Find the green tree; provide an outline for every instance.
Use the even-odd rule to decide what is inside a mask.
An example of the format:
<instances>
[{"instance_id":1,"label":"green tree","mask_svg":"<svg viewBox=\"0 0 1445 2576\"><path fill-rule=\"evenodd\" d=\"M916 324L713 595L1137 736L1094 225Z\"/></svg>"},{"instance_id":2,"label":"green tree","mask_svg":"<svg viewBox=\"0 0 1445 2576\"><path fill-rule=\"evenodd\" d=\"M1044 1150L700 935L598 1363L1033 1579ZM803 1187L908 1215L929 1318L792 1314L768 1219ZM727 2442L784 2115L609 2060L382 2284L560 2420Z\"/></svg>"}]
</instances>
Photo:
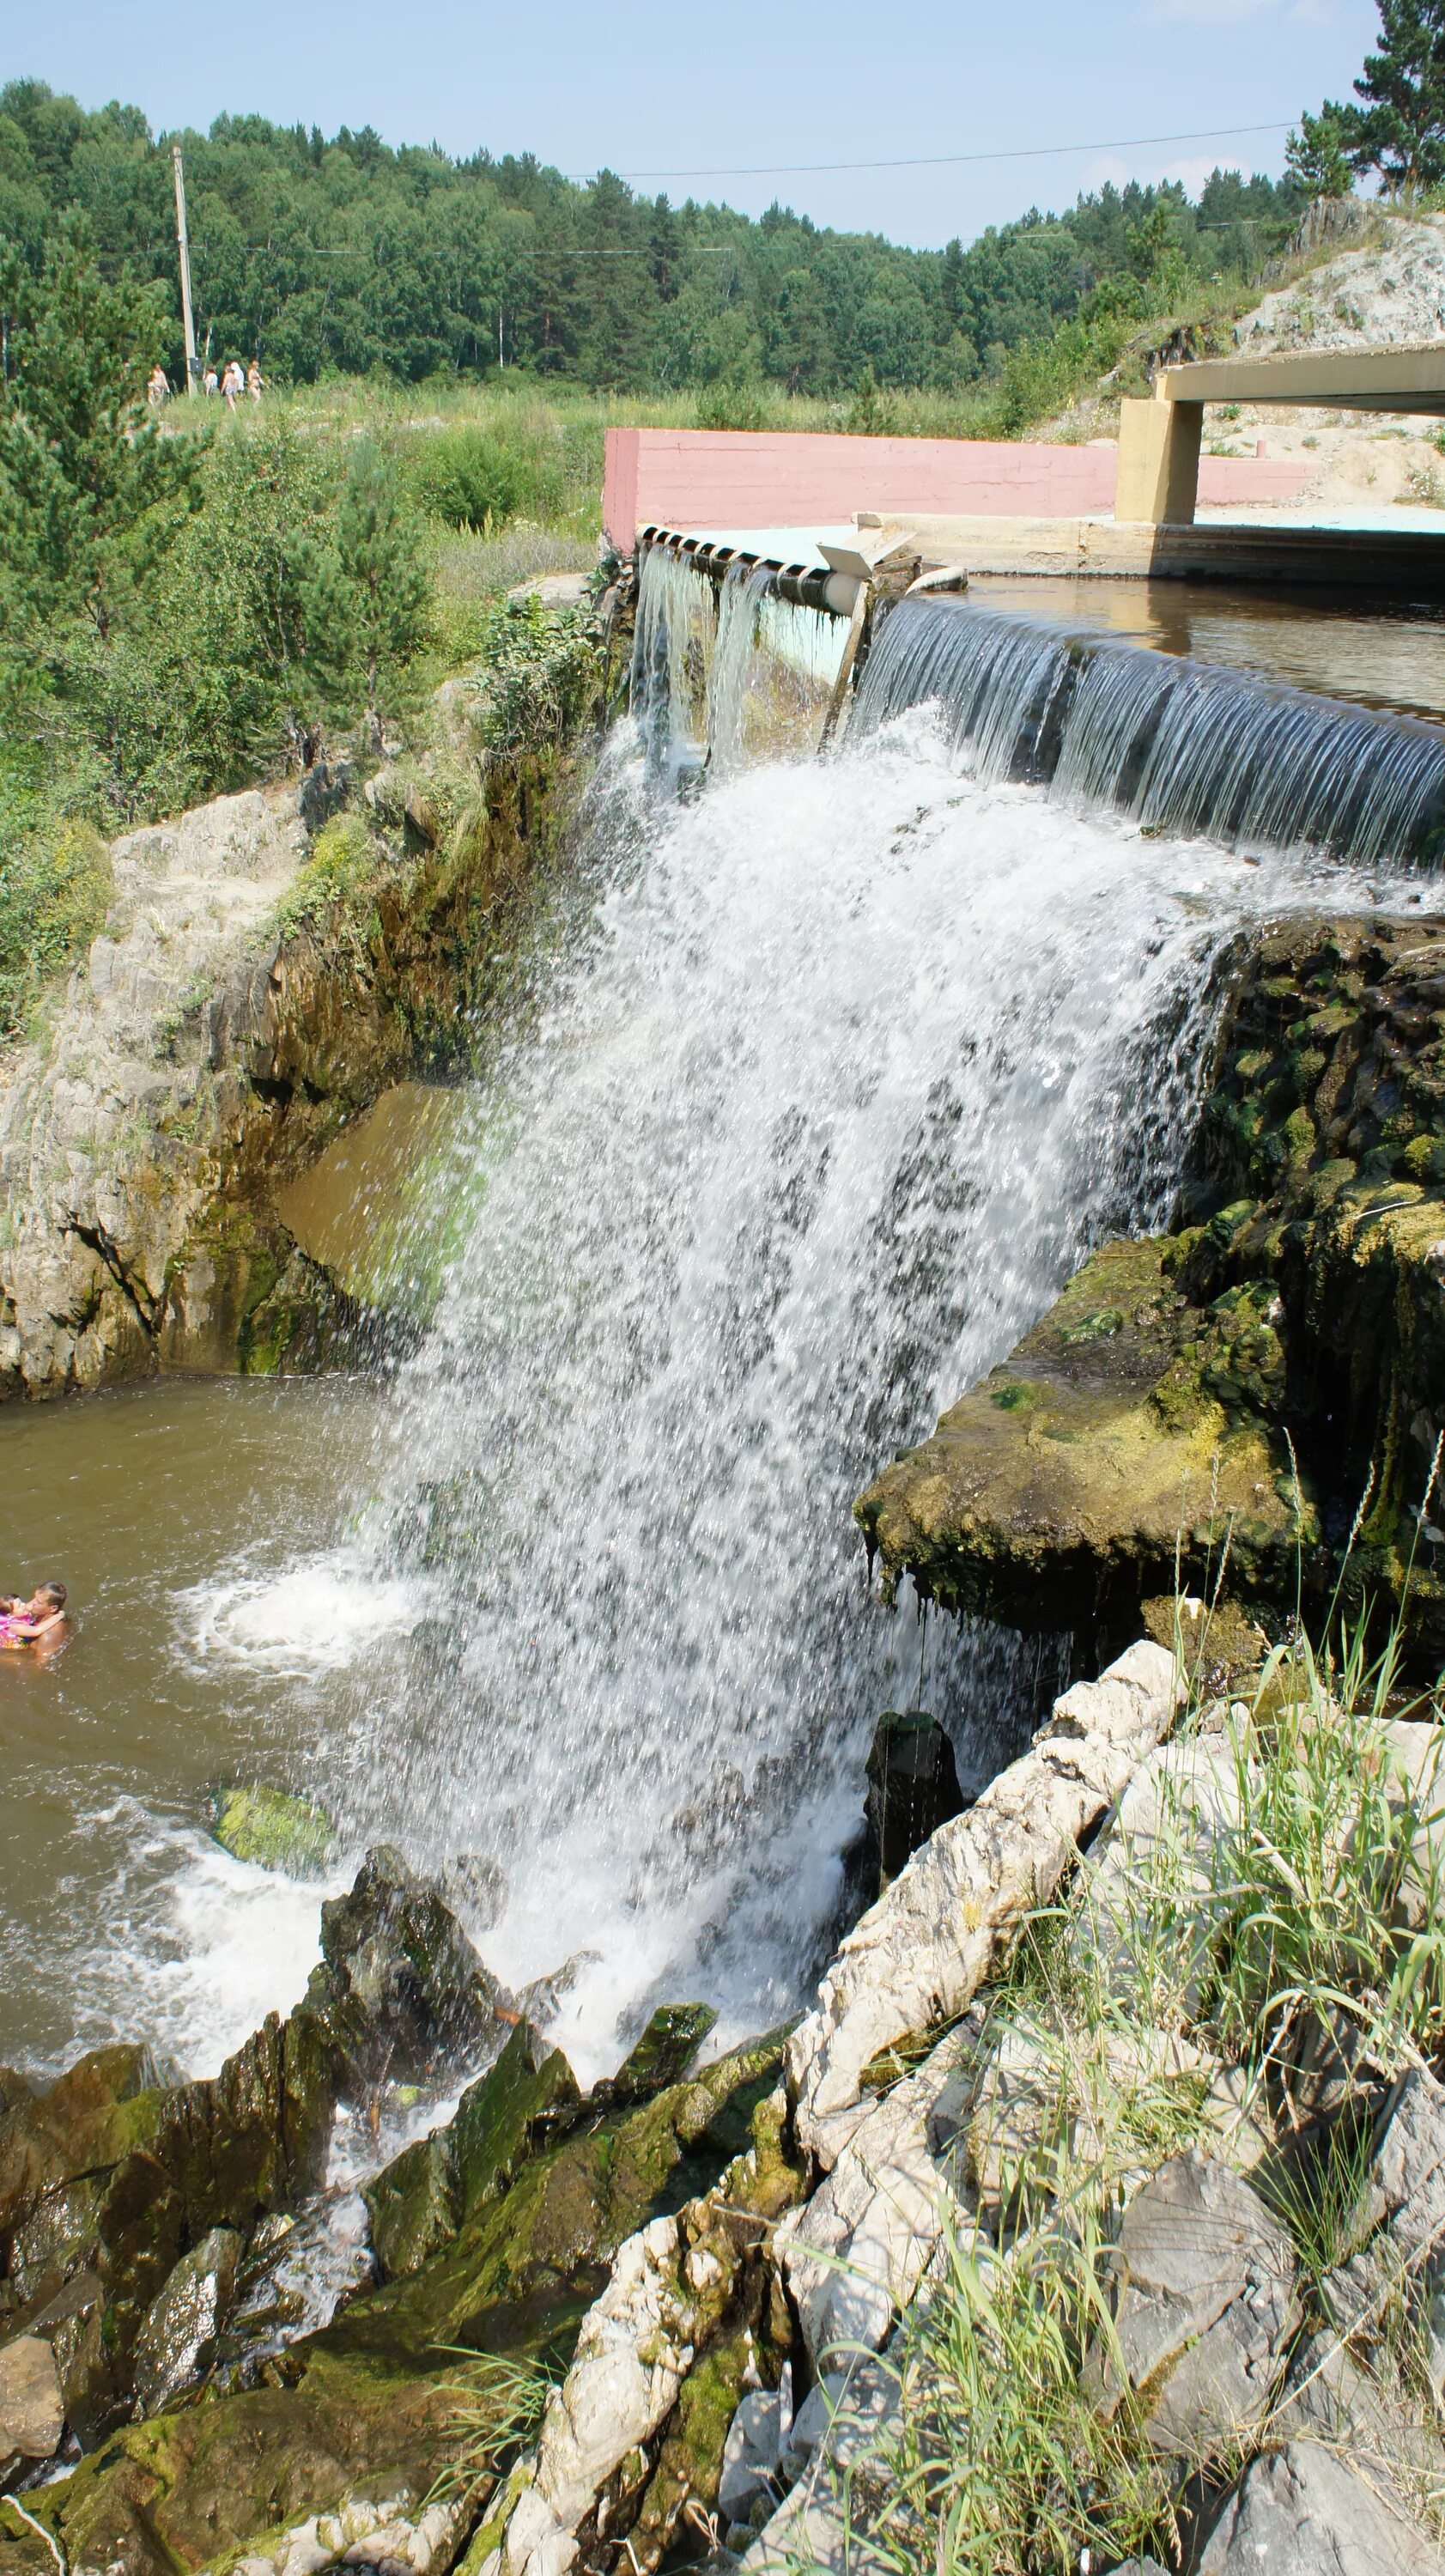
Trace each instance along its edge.
<instances>
[{"instance_id":1,"label":"green tree","mask_svg":"<svg viewBox=\"0 0 1445 2576\"><path fill-rule=\"evenodd\" d=\"M1379 50L1369 55L1354 88L1365 103L1355 142L1356 167L1377 169L1391 192L1412 194L1445 180L1445 0L1379 0L1381 26Z\"/></svg>"},{"instance_id":2,"label":"green tree","mask_svg":"<svg viewBox=\"0 0 1445 2576\"><path fill-rule=\"evenodd\" d=\"M1286 149L1286 166L1311 200L1344 198L1349 195L1362 118L1359 110L1327 100L1317 116L1303 111L1298 130L1288 134Z\"/></svg>"},{"instance_id":3,"label":"green tree","mask_svg":"<svg viewBox=\"0 0 1445 2576\"><path fill-rule=\"evenodd\" d=\"M0 634L23 637L37 622L82 609L105 635L120 553L145 513L184 485L195 469L196 449L190 440L159 440L145 416L144 383L166 333L163 293L123 278L110 284L101 276L85 218L68 213L57 222L37 276L13 251L0 266L0 338L5 372L0 384Z\"/></svg>"},{"instance_id":4,"label":"green tree","mask_svg":"<svg viewBox=\"0 0 1445 2576\"><path fill-rule=\"evenodd\" d=\"M430 583L415 528L406 511L396 465L369 439L354 447L336 511L336 553L358 650L364 662L367 712L375 719L381 682L394 688L405 665L420 649L427 635Z\"/></svg>"},{"instance_id":5,"label":"green tree","mask_svg":"<svg viewBox=\"0 0 1445 2576\"><path fill-rule=\"evenodd\" d=\"M168 557L148 608L147 629L165 717L156 758L172 761L183 752L189 766L188 794L239 786L261 766L309 755L326 722L354 716L365 697L354 600L341 565L337 540L338 462L324 441L300 439L283 419L235 430L211 449L199 507Z\"/></svg>"}]
</instances>

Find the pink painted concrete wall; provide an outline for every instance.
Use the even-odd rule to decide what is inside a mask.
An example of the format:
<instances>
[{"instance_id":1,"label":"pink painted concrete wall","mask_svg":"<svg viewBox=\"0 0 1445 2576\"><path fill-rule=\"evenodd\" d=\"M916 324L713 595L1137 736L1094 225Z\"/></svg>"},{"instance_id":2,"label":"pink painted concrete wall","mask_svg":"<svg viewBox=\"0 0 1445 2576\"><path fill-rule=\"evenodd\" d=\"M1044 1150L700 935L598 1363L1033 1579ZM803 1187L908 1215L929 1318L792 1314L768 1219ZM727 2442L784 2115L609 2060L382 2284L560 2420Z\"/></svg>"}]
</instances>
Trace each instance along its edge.
<instances>
[{"instance_id":1,"label":"pink painted concrete wall","mask_svg":"<svg viewBox=\"0 0 1445 2576\"><path fill-rule=\"evenodd\" d=\"M1113 447L853 436L818 433L754 433L615 428L606 433L603 517L606 534L621 551L630 551L642 525L730 528L804 526L845 520L856 510L1065 517L1108 513L1113 507L1116 456ZM1201 458L1199 499L1210 507L1292 499L1304 479L1300 467L1280 460Z\"/></svg>"}]
</instances>

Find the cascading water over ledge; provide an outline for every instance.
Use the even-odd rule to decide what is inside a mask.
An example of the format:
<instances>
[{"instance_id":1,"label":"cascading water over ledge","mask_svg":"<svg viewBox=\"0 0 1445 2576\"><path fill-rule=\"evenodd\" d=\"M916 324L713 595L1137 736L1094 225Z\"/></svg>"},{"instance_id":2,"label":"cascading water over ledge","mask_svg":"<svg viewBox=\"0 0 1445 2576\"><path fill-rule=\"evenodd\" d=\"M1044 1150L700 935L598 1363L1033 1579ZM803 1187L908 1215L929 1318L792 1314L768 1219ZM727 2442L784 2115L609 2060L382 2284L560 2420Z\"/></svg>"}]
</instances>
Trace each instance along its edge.
<instances>
[{"instance_id":1,"label":"cascading water over ledge","mask_svg":"<svg viewBox=\"0 0 1445 2576\"><path fill-rule=\"evenodd\" d=\"M1203 837L1241 851L1314 852L1360 865L1436 866L1445 848L1445 734L1413 719L1380 715L1241 672L1062 631L1043 622L935 601L905 599L881 624L860 683L852 724L853 743L909 708L937 700L949 741L981 781L1036 783L1074 811L1113 810L1154 832Z\"/></svg>"},{"instance_id":2,"label":"cascading water over ledge","mask_svg":"<svg viewBox=\"0 0 1445 2576\"><path fill-rule=\"evenodd\" d=\"M853 1497L1009 1350L1101 1239L1167 1225L1238 943L1281 915L1420 902L1388 865L1379 746L1440 757L1431 731L1357 719L1360 770L1373 781L1369 876L1287 849L1248 866L1206 834L1132 828L1119 740L1145 707L1154 762L1165 759L1161 693L1188 749L1201 709L1186 672L1144 653L1079 647L1035 621L908 602L884 621L842 758L777 757L776 708L806 713L788 753L817 747L814 609L770 599L746 566L721 586L666 560L644 567L635 708L607 745L555 916L540 923L486 1079L463 1092L442 1178L453 1248L435 1317L412 1356L367 1393L349 1449L327 1431L304 1512L278 1522L275 1463L226 1483L221 1537L200 1539L186 1482L184 1652L307 1746L308 1776L352 1850L383 1840L455 1885L488 1964L516 1989L559 1970L556 2033L584 2072L614 2065L651 2001L697 1995L744 2032L794 2009L832 1921L878 1715L920 1700L947 1724L967 1777L1007 1760L1057 1674L1005 1631L914 1625L868 1598ZM97 1878L66 1906L90 1957L88 2036L133 2026L139 1991L156 2041L172 2049L221 1948ZM1227 702L1206 674L1207 708L1288 704L1284 767L1340 743L1340 710L1243 681ZM56 1985L48 1892L5 1955L12 1987ZM708 786L682 801L657 794L648 741L680 742L682 708ZM77 1848L111 1849L115 1833L88 1740L74 1766ZM125 1825L156 1886L177 1876L173 1846ZM1227 740L1196 767L1218 812ZM1084 691L1118 679L1115 735Z\"/></svg>"}]
</instances>

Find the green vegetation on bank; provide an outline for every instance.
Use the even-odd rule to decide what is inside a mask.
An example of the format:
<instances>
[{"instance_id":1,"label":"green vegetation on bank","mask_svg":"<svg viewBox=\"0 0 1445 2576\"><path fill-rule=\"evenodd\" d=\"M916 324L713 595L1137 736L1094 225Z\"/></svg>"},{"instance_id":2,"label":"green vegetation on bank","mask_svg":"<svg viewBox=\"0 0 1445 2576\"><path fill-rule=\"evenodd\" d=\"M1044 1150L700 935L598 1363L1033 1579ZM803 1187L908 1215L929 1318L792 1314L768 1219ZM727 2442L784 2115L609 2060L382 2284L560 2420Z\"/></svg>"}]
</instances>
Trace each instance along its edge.
<instances>
[{"instance_id":1,"label":"green vegetation on bank","mask_svg":"<svg viewBox=\"0 0 1445 2576\"><path fill-rule=\"evenodd\" d=\"M71 212L53 228L35 271L12 253L0 269L5 359L0 418L0 1042L21 1030L47 985L99 928L110 892L106 840L119 830L303 765L325 744L373 752L410 719L442 673L477 658L498 663L499 685L482 756L544 727L591 677L589 650L572 622L498 617L497 590L531 572L595 559L596 484L579 514L576 477L541 423L513 419L505 436L474 422L411 432L381 404L371 417L277 403L259 415L207 420L197 407L157 422L145 404L145 379L164 335L163 297L134 279L107 277L86 218ZM552 528L516 524L520 501L542 509Z\"/></svg>"}]
</instances>

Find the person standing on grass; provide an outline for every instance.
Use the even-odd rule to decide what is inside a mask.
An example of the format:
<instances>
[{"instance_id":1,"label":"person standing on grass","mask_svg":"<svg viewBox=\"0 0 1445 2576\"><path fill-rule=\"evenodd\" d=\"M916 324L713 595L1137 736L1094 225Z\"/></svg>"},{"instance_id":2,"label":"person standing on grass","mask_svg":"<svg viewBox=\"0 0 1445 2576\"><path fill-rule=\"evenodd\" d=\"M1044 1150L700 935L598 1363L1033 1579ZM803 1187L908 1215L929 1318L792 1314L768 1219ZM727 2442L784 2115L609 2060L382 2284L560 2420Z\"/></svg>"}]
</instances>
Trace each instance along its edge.
<instances>
[{"instance_id":1,"label":"person standing on grass","mask_svg":"<svg viewBox=\"0 0 1445 2576\"><path fill-rule=\"evenodd\" d=\"M171 390L168 378L158 361L151 371L147 386L147 397L150 407L159 409L169 398Z\"/></svg>"},{"instance_id":2,"label":"person standing on grass","mask_svg":"<svg viewBox=\"0 0 1445 2576\"><path fill-rule=\"evenodd\" d=\"M263 389L263 380L258 361L254 356L247 371L246 384L253 404L260 405Z\"/></svg>"},{"instance_id":3,"label":"person standing on grass","mask_svg":"<svg viewBox=\"0 0 1445 2576\"><path fill-rule=\"evenodd\" d=\"M207 399L215 397L219 388L219 379L214 366L208 366L203 377L203 390Z\"/></svg>"},{"instance_id":4,"label":"person standing on grass","mask_svg":"<svg viewBox=\"0 0 1445 2576\"><path fill-rule=\"evenodd\" d=\"M229 410L234 413L237 400L245 388L245 379L238 360L233 359L227 363L221 382L221 391Z\"/></svg>"}]
</instances>

